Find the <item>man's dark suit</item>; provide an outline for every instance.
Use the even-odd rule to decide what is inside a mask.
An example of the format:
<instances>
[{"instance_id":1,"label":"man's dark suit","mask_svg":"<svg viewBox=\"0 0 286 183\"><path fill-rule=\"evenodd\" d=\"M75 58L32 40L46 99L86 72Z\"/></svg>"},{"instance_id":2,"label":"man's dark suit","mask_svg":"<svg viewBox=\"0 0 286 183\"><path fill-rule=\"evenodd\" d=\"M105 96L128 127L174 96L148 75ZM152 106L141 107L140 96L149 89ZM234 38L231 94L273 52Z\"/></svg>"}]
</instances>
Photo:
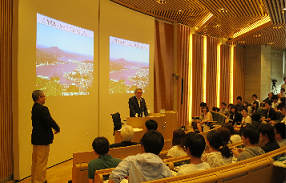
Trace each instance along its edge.
<instances>
[{"instance_id":1,"label":"man's dark suit","mask_svg":"<svg viewBox=\"0 0 286 183\"><path fill-rule=\"evenodd\" d=\"M130 113L130 117L135 117L136 113L138 114L138 117L142 117L143 112L145 116L148 116L147 108L146 104L145 99L141 97L140 102L140 109L139 106L138 101L136 97L137 96L132 96L134 97L129 98L129 103Z\"/></svg>"},{"instance_id":2,"label":"man's dark suit","mask_svg":"<svg viewBox=\"0 0 286 183\"><path fill-rule=\"evenodd\" d=\"M31 140L33 145L48 145L52 143L54 138L53 133L51 128L52 128L59 133L60 129L56 122L53 120L47 107L42 105L38 103L34 103L32 110L32 118L31 116L33 129L32 131Z\"/></svg>"}]
</instances>

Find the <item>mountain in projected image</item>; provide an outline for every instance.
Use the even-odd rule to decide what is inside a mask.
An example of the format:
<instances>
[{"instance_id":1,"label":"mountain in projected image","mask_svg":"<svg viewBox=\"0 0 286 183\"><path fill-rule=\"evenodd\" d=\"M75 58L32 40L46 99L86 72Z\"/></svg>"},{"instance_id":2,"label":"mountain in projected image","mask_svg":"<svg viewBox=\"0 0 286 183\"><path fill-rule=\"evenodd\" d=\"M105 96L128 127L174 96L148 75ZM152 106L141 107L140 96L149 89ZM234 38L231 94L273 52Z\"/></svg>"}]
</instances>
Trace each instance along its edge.
<instances>
[{"instance_id":1,"label":"mountain in projected image","mask_svg":"<svg viewBox=\"0 0 286 183\"><path fill-rule=\"evenodd\" d=\"M116 58L110 58L110 67L109 76L110 80L109 87L109 92L110 94L121 93L133 93L134 91L137 87L141 88L145 91L148 87L149 83L149 63L138 62L134 61L126 60L123 58L114 59Z\"/></svg>"},{"instance_id":2,"label":"mountain in projected image","mask_svg":"<svg viewBox=\"0 0 286 183\"><path fill-rule=\"evenodd\" d=\"M93 56L70 52L62 50L56 46L52 47L46 47L41 45L37 45L36 52L36 85L37 89L43 90L47 96L77 95L88 95L91 89L91 86L93 82L93 66L94 68L93 60Z\"/></svg>"}]
</instances>

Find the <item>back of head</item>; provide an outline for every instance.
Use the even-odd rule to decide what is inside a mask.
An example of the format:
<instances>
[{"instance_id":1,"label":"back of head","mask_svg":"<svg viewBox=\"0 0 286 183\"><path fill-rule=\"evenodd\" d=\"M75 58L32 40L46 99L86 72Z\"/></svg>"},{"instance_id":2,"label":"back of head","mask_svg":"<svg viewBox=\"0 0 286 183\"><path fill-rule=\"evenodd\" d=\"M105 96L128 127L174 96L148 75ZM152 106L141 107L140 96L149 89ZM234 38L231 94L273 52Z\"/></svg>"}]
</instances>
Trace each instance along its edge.
<instances>
[{"instance_id":1,"label":"back of head","mask_svg":"<svg viewBox=\"0 0 286 183\"><path fill-rule=\"evenodd\" d=\"M124 125L121 129L120 132L121 130L121 136L123 141L131 141L133 139L134 135L134 131L132 127L128 125Z\"/></svg>"},{"instance_id":2,"label":"back of head","mask_svg":"<svg viewBox=\"0 0 286 183\"><path fill-rule=\"evenodd\" d=\"M201 107L207 106L207 104L203 102L201 102L200 104L200 108Z\"/></svg>"},{"instance_id":3,"label":"back of head","mask_svg":"<svg viewBox=\"0 0 286 183\"><path fill-rule=\"evenodd\" d=\"M43 93L43 91L39 90L34 90L32 94L32 98L34 102L38 100L39 98Z\"/></svg>"},{"instance_id":4,"label":"back of head","mask_svg":"<svg viewBox=\"0 0 286 183\"><path fill-rule=\"evenodd\" d=\"M228 140L226 143L223 139L223 137L221 133L215 130L213 130L211 131L207 134L207 139L211 147L217 150L219 150L224 157L229 158L231 155L230 151L227 145ZM224 128L228 130L229 134L230 134L229 130L226 128Z\"/></svg>"},{"instance_id":5,"label":"back of head","mask_svg":"<svg viewBox=\"0 0 286 183\"><path fill-rule=\"evenodd\" d=\"M273 95L272 98L272 100L278 100L278 95Z\"/></svg>"},{"instance_id":6,"label":"back of head","mask_svg":"<svg viewBox=\"0 0 286 183\"><path fill-rule=\"evenodd\" d=\"M224 142L227 143L231 140L230 139L231 133L229 129L224 127L221 127L216 130L222 135L222 137Z\"/></svg>"},{"instance_id":7,"label":"back of head","mask_svg":"<svg viewBox=\"0 0 286 183\"><path fill-rule=\"evenodd\" d=\"M277 123L274 125L274 129L275 129L277 134L280 134L281 138L281 139L285 139L285 123Z\"/></svg>"},{"instance_id":8,"label":"back of head","mask_svg":"<svg viewBox=\"0 0 286 183\"><path fill-rule=\"evenodd\" d=\"M92 146L94 150L97 154L102 155L107 154L109 150L109 141L104 137L98 137L96 138L95 138L92 144Z\"/></svg>"},{"instance_id":9,"label":"back of head","mask_svg":"<svg viewBox=\"0 0 286 183\"><path fill-rule=\"evenodd\" d=\"M186 137L186 139L185 146L187 150L189 147L190 154L195 157L200 158L203 153L205 149L206 144L203 136L197 133L191 132L189 132Z\"/></svg>"},{"instance_id":10,"label":"back of head","mask_svg":"<svg viewBox=\"0 0 286 183\"><path fill-rule=\"evenodd\" d=\"M164 139L161 133L155 130L148 130L143 136L141 140L141 145L144 146L144 149L146 153L152 153L158 155L161 151L163 149L164 143Z\"/></svg>"},{"instance_id":11,"label":"back of head","mask_svg":"<svg viewBox=\"0 0 286 183\"><path fill-rule=\"evenodd\" d=\"M231 135L235 134L235 131L233 125L230 123L226 123L222 125L222 127L227 128L228 128L231 134Z\"/></svg>"},{"instance_id":12,"label":"back of head","mask_svg":"<svg viewBox=\"0 0 286 183\"><path fill-rule=\"evenodd\" d=\"M270 142L274 142L276 141L275 138L275 134L273 126L271 124L267 123L268 124L260 124L258 128L260 134L261 133L262 135L266 135L268 138Z\"/></svg>"},{"instance_id":13,"label":"back of head","mask_svg":"<svg viewBox=\"0 0 286 183\"><path fill-rule=\"evenodd\" d=\"M172 146L178 145L182 147L183 149L184 145L186 136L185 132L181 129L178 129L173 132Z\"/></svg>"},{"instance_id":14,"label":"back of head","mask_svg":"<svg viewBox=\"0 0 286 183\"><path fill-rule=\"evenodd\" d=\"M258 129L255 126L248 124L243 128L242 133L242 134L245 138L249 138L251 144L253 145L258 143L259 141L259 133Z\"/></svg>"},{"instance_id":15,"label":"back of head","mask_svg":"<svg viewBox=\"0 0 286 183\"><path fill-rule=\"evenodd\" d=\"M240 96L238 96L237 99L238 100L242 101L242 97Z\"/></svg>"},{"instance_id":16,"label":"back of head","mask_svg":"<svg viewBox=\"0 0 286 183\"><path fill-rule=\"evenodd\" d=\"M157 130L158 126L157 122L154 120L147 120L145 123L146 128L149 130Z\"/></svg>"}]
</instances>

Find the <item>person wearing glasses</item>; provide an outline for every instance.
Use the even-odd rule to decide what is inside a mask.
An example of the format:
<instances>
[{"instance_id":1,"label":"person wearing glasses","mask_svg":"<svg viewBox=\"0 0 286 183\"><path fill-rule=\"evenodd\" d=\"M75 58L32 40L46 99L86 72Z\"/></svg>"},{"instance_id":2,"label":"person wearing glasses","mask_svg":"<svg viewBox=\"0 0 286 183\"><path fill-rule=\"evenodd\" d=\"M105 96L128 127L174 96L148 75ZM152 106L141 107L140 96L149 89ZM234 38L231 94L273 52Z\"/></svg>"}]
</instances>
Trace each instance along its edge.
<instances>
[{"instance_id":1,"label":"person wearing glasses","mask_svg":"<svg viewBox=\"0 0 286 183\"><path fill-rule=\"evenodd\" d=\"M40 90L36 90L32 92L32 96L34 103L31 113L33 115L31 116L33 129L32 130L31 140L33 147L32 159L31 176L31 183L47 183L46 176L46 171L50 148L50 144L53 144L54 134L60 132L60 128L56 122L55 122L51 116L48 107L44 106L46 98L44 92ZM52 129L54 129L54 133L53 133Z\"/></svg>"}]
</instances>

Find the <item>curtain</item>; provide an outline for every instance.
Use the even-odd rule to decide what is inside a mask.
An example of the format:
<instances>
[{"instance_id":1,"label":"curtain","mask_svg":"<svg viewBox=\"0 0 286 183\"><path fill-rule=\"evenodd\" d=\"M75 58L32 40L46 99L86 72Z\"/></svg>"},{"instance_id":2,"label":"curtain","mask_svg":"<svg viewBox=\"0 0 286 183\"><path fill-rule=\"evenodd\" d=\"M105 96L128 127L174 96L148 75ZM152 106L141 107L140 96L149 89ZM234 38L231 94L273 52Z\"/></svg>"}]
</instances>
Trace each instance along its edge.
<instances>
[{"instance_id":1,"label":"curtain","mask_svg":"<svg viewBox=\"0 0 286 183\"><path fill-rule=\"evenodd\" d=\"M203 59L204 53L203 46L204 40L203 36L195 34L193 34L192 37L192 74L192 101L192 105L191 103L192 109L192 116L199 116L201 112L199 107L201 102L203 102Z\"/></svg>"},{"instance_id":2,"label":"curtain","mask_svg":"<svg viewBox=\"0 0 286 183\"><path fill-rule=\"evenodd\" d=\"M233 73L234 77L233 82L234 80L233 89L233 101L236 101L237 96L241 96L243 99L244 101L244 48L242 47L236 47L238 46L234 47L234 60Z\"/></svg>"},{"instance_id":3,"label":"curtain","mask_svg":"<svg viewBox=\"0 0 286 183\"><path fill-rule=\"evenodd\" d=\"M183 25L179 25L178 30L178 41L177 45L178 53L177 68L178 72L180 75L178 79L177 90L178 98L178 102L177 106L178 110L178 122L179 122L181 126L185 126L189 124L188 117L188 83L189 55L189 47L191 30L190 27L185 26Z\"/></svg>"},{"instance_id":4,"label":"curtain","mask_svg":"<svg viewBox=\"0 0 286 183\"><path fill-rule=\"evenodd\" d=\"M1 22L0 29L0 87L0 140L0 182L5 182L12 179L13 169L13 148L12 150L13 142L13 137L12 114L12 12L13 14L12 0L1 0L0 7L0 18Z\"/></svg>"},{"instance_id":5,"label":"curtain","mask_svg":"<svg viewBox=\"0 0 286 183\"><path fill-rule=\"evenodd\" d=\"M154 112L158 112L162 109L169 110L173 110L174 102L173 97L174 99L174 80L172 75L174 72L174 25L155 20L155 58L154 91Z\"/></svg>"},{"instance_id":6,"label":"curtain","mask_svg":"<svg viewBox=\"0 0 286 183\"><path fill-rule=\"evenodd\" d=\"M227 104L229 104L230 92L230 69L231 55L230 46L226 45L220 45L220 56L221 60L220 67L220 101L221 103L224 102Z\"/></svg>"},{"instance_id":7,"label":"curtain","mask_svg":"<svg viewBox=\"0 0 286 183\"><path fill-rule=\"evenodd\" d=\"M218 39L210 37L207 37L207 72L206 91L206 102L210 108L215 107L213 106L219 107L221 106L217 106L217 100L218 96L217 89L217 79L218 81L217 74L217 51Z\"/></svg>"}]
</instances>

